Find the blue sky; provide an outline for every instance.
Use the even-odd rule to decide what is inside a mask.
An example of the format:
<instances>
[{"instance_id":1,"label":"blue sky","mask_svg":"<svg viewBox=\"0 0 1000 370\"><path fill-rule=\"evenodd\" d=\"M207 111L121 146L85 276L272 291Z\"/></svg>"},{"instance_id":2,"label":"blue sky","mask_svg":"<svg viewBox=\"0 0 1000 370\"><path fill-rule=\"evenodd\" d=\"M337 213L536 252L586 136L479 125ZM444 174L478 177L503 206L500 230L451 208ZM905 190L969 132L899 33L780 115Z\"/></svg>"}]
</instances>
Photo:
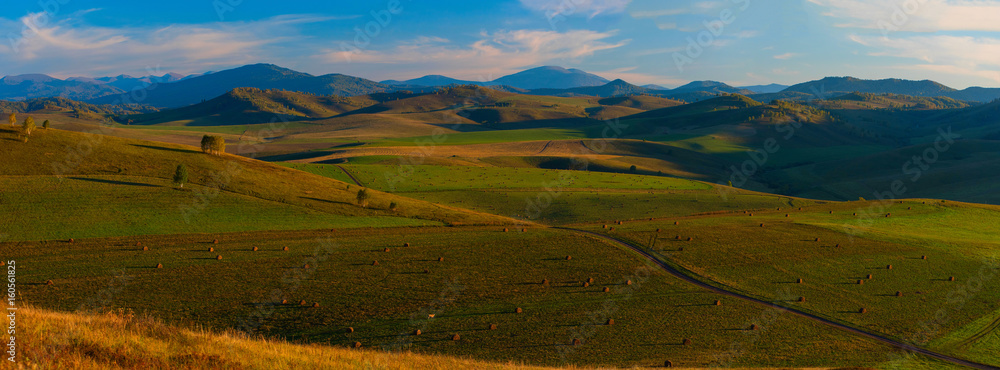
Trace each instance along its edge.
<instances>
[{"instance_id":1,"label":"blue sky","mask_svg":"<svg viewBox=\"0 0 1000 370\"><path fill-rule=\"evenodd\" d=\"M561 65L639 84L657 83L671 88L695 80L717 80L736 85L776 83L790 84L832 76L880 78L932 79L956 88L972 86L1000 87L1000 1L972 0L709 0L705 1L587 0L414 1L402 0L306 2L268 2L244 0L104 1L58 0L26 1L6 0L0 13L0 75L43 73L59 77L178 72L184 74L226 69L252 63L271 63L314 74L343 73L377 80L414 78L435 73L468 80L489 80L535 66Z\"/></svg>"}]
</instances>

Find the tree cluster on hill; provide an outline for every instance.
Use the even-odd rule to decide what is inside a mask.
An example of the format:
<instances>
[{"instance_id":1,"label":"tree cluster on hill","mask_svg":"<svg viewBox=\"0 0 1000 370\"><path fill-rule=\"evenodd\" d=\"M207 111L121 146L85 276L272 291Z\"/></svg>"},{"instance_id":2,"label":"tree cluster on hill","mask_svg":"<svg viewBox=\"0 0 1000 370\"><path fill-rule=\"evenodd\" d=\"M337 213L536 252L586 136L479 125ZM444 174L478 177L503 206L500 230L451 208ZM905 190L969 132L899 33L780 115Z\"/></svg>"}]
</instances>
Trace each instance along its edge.
<instances>
[{"instance_id":1,"label":"tree cluster on hill","mask_svg":"<svg viewBox=\"0 0 1000 370\"><path fill-rule=\"evenodd\" d=\"M225 153L225 146L226 146L224 138L220 136L204 135L201 144L202 151L207 154L216 155L221 155Z\"/></svg>"},{"instance_id":2,"label":"tree cluster on hill","mask_svg":"<svg viewBox=\"0 0 1000 370\"><path fill-rule=\"evenodd\" d=\"M102 105L90 104L58 97L52 97L48 98L41 98L31 99L24 101L0 101L0 111L23 113L37 112L39 111L60 112L73 111L90 112L100 115L116 115L135 114L157 112L157 108L149 106L136 104Z\"/></svg>"}]
</instances>

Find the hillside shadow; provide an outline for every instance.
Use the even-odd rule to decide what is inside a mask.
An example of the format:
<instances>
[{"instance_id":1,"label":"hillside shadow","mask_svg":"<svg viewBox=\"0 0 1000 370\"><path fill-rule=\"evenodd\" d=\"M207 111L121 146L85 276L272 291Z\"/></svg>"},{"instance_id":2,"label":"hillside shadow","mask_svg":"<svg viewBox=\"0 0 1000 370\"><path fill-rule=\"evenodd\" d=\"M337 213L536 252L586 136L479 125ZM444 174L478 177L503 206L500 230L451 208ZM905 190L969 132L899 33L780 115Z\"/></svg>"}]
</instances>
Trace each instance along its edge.
<instances>
[{"instance_id":1,"label":"hillside shadow","mask_svg":"<svg viewBox=\"0 0 1000 370\"><path fill-rule=\"evenodd\" d=\"M353 206L353 204L351 203L344 202L340 202L309 197L301 197L301 196L298 198L303 199L310 200L320 202L332 204L349 205Z\"/></svg>"},{"instance_id":2,"label":"hillside shadow","mask_svg":"<svg viewBox=\"0 0 1000 370\"><path fill-rule=\"evenodd\" d=\"M135 144L131 144L132 146L150 149L166 151L185 153L202 153L199 151L184 149L170 148L158 146L147 145Z\"/></svg>"},{"instance_id":3,"label":"hillside shadow","mask_svg":"<svg viewBox=\"0 0 1000 370\"><path fill-rule=\"evenodd\" d=\"M122 181L110 180L98 179L79 177L70 177L70 179L84 181L101 183L118 185L122 185L144 187L159 188L163 186L156 185L139 183Z\"/></svg>"}]
</instances>

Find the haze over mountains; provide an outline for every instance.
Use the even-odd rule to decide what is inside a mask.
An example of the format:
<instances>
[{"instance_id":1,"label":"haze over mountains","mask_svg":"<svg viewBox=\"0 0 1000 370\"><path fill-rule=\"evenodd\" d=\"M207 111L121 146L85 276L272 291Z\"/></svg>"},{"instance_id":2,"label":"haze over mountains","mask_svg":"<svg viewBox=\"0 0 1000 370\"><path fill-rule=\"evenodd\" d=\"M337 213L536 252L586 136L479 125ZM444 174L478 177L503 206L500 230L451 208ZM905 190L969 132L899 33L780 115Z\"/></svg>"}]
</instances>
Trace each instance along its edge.
<instances>
[{"instance_id":1,"label":"haze over mountains","mask_svg":"<svg viewBox=\"0 0 1000 370\"><path fill-rule=\"evenodd\" d=\"M393 80L378 82L362 78L340 74L316 76L269 64L255 64L218 72L187 76L170 73L160 76L75 77L63 80L40 74L9 76L0 79L0 100L23 100L46 97L59 97L95 104L133 103L164 108L182 107L213 99L237 88L277 89L319 95L355 96L398 91L429 92L438 87L452 85L470 85L489 86L498 90L523 94L568 97L579 96L614 97L632 95L651 95L691 102L722 94L752 95L763 102L774 99L807 100L854 92L882 94L886 93L926 97L944 97L973 102L989 102L1000 98L1000 89L975 87L957 90L933 81L916 81L895 79L866 80L849 77L831 77L789 86L775 84L743 87L734 87L717 81L696 81L670 90L656 85L637 86L622 80L613 81L576 69L548 66L535 68L486 82L470 81L435 75L402 81ZM136 89L146 90L141 94L127 94Z\"/></svg>"}]
</instances>

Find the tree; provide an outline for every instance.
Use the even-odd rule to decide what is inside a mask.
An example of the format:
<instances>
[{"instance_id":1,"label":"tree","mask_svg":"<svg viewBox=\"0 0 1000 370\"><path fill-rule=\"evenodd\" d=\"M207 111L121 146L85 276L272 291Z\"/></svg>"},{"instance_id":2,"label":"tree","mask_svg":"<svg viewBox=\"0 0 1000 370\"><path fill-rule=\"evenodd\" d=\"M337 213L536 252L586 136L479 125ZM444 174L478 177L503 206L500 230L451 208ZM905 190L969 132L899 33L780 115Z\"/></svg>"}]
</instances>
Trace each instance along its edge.
<instances>
[{"instance_id":1,"label":"tree","mask_svg":"<svg viewBox=\"0 0 1000 370\"><path fill-rule=\"evenodd\" d=\"M43 120L42 128L47 130L49 128L50 122L49 120L45 120L44 122Z\"/></svg>"},{"instance_id":2,"label":"tree","mask_svg":"<svg viewBox=\"0 0 1000 370\"><path fill-rule=\"evenodd\" d=\"M637 171L637 167L636 165L632 165L629 169L629 172L632 173L636 173Z\"/></svg>"},{"instance_id":3,"label":"tree","mask_svg":"<svg viewBox=\"0 0 1000 370\"><path fill-rule=\"evenodd\" d=\"M365 208L368 206L368 202L371 196L367 190L367 189L363 188L358 191L356 198L358 203L361 207Z\"/></svg>"},{"instance_id":4,"label":"tree","mask_svg":"<svg viewBox=\"0 0 1000 370\"><path fill-rule=\"evenodd\" d=\"M222 155L225 151L225 140L220 136L204 135L201 144L202 149L204 153L215 155Z\"/></svg>"},{"instance_id":5,"label":"tree","mask_svg":"<svg viewBox=\"0 0 1000 370\"><path fill-rule=\"evenodd\" d=\"M389 209L389 210L394 211L396 211L398 208L398 206L396 202L390 202Z\"/></svg>"},{"instance_id":6,"label":"tree","mask_svg":"<svg viewBox=\"0 0 1000 370\"><path fill-rule=\"evenodd\" d=\"M179 164L176 169L173 179L174 184L178 184L182 189L184 185L188 180L188 171L186 165L182 164Z\"/></svg>"},{"instance_id":7,"label":"tree","mask_svg":"<svg viewBox=\"0 0 1000 370\"><path fill-rule=\"evenodd\" d=\"M16 113L11 113L9 116L9 122L11 126L15 126L17 122L17 120Z\"/></svg>"},{"instance_id":8,"label":"tree","mask_svg":"<svg viewBox=\"0 0 1000 370\"><path fill-rule=\"evenodd\" d=\"M25 120L22 125L22 130L25 136L32 134L31 133L36 127L35 123L32 117L28 116Z\"/></svg>"}]
</instances>

